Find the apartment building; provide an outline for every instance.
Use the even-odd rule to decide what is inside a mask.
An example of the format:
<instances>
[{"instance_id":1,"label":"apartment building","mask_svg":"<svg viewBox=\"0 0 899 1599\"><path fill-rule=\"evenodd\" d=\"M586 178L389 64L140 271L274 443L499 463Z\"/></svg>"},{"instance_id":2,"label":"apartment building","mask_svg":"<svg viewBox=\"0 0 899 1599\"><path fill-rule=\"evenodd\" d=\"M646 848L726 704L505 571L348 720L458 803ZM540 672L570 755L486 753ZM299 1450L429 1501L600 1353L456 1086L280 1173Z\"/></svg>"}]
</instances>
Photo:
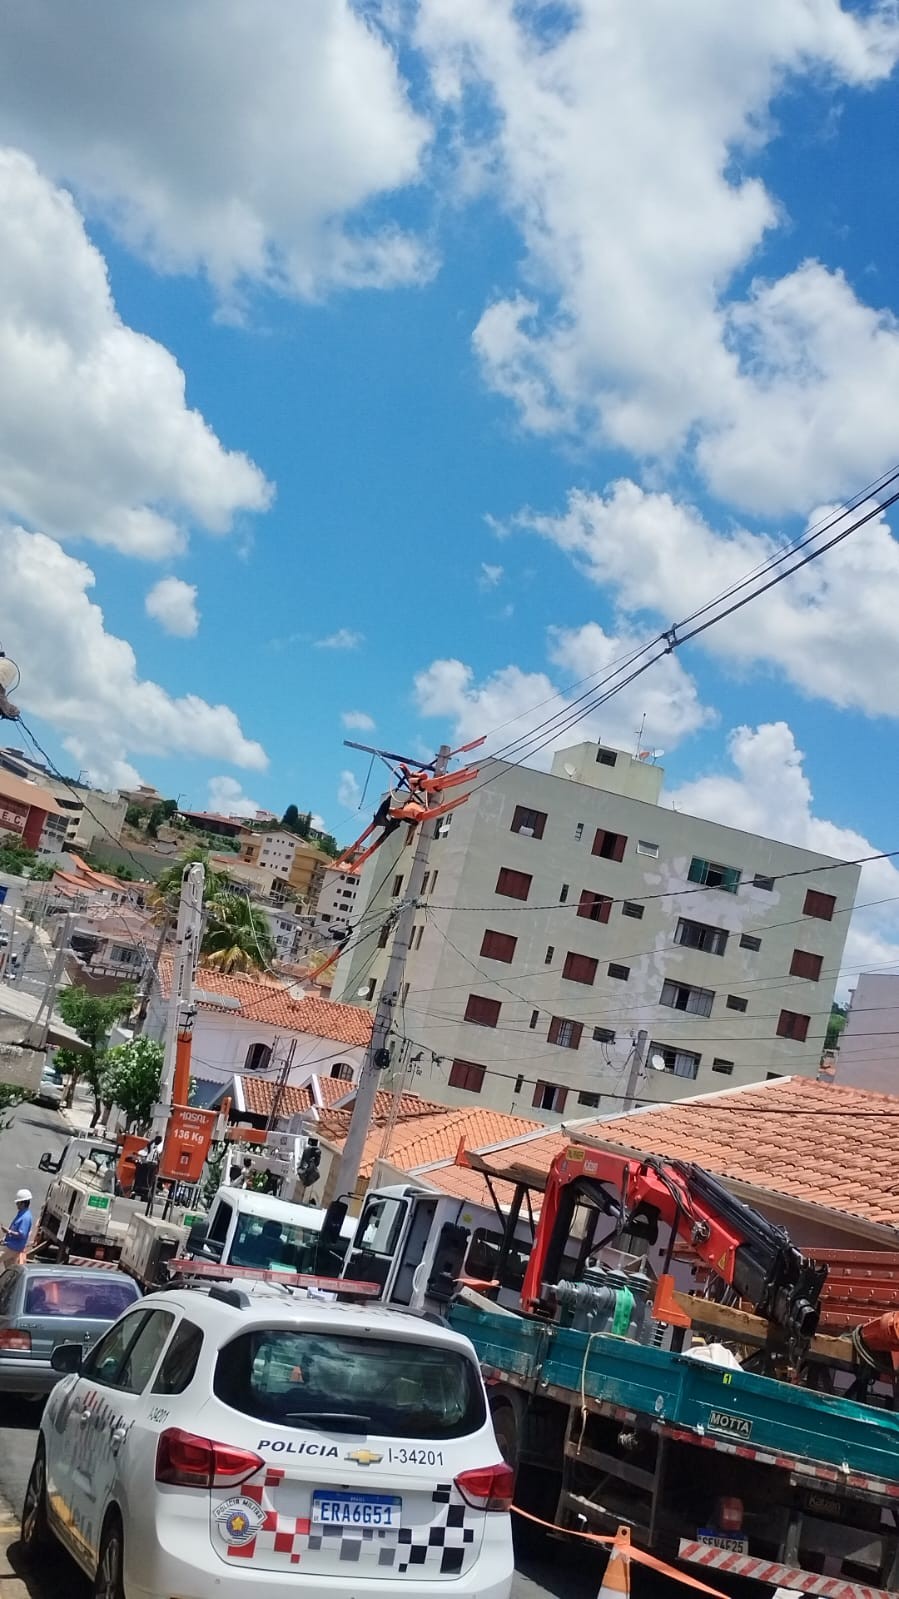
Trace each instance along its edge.
<instances>
[{"instance_id":1,"label":"apartment building","mask_svg":"<svg viewBox=\"0 0 899 1599\"><path fill-rule=\"evenodd\" d=\"M647 1036L635 1098L648 1104L787 1075L816 1075L859 873L859 867L675 810L661 803L663 769L611 747L585 743L557 753L550 773L487 761L467 804L437 823L397 1014L398 1029L441 1063L428 1077L428 1093L454 1105L482 1103L551 1122L590 1110L620 1110L642 1032ZM403 828L366 864L356 908L385 912L407 891L412 842ZM370 1003L378 990L393 934L385 928L373 957L370 940L348 948L336 971L334 998Z\"/></svg>"},{"instance_id":2,"label":"apartment building","mask_svg":"<svg viewBox=\"0 0 899 1599\"><path fill-rule=\"evenodd\" d=\"M284 885L283 896L293 898L308 906L314 905L321 888L325 868L331 858L310 842L286 830L256 831L245 828L240 839L242 860L268 874L275 886L279 881Z\"/></svg>"},{"instance_id":3,"label":"apartment building","mask_svg":"<svg viewBox=\"0 0 899 1599\"><path fill-rule=\"evenodd\" d=\"M318 896L313 927L315 932L325 938L345 930L353 914L359 892L360 882L359 877L330 865L324 868L322 885Z\"/></svg>"},{"instance_id":4,"label":"apartment building","mask_svg":"<svg viewBox=\"0 0 899 1599\"><path fill-rule=\"evenodd\" d=\"M128 802L118 791L104 792L78 782L64 782L57 778L42 764L33 760L17 749L0 749L0 781L13 774L48 791L55 801L56 810L49 813L39 847L41 853L56 854L72 849L88 852L97 841L120 839Z\"/></svg>"}]
</instances>

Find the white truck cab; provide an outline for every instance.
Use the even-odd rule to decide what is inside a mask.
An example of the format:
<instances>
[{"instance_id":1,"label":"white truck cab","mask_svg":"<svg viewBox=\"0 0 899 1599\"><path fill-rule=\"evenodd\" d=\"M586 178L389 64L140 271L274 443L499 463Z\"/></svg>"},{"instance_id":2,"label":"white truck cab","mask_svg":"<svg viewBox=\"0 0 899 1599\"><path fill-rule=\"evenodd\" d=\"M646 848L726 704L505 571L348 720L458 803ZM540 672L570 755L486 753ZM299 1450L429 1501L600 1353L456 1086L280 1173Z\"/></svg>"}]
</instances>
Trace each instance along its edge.
<instances>
[{"instance_id":1,"label":"white truck cab","mask_svg":"<svg viewBox=\"0 0 899 1599\"><path fill-rule=\"evenodd\" d=\"M460 1220L465 1207L459 1200L401 1185L383 1187L367 1195L341 1275L347 1280L379 1284L381 1303L418 1311L444 1308L453 1296L470 1238L469 1228Z\"/></svg>"},{"instance_id":2,"label":"white truck cab","mask_svg":"<svg viewBox=\"0 0 899 1599\"><path fill-rule=\"evenodd\" d=\"M338 1236L333 1236L325 1225L329 1212L318 1207L297 1205L246 1188L219 1188L208 1216L195 1223L188 1234L185 1250L187 1255L241 1268L290 1273L336 1275L356 1225L354 1218L343 1219Z\"/></svg>"}]
</instances>

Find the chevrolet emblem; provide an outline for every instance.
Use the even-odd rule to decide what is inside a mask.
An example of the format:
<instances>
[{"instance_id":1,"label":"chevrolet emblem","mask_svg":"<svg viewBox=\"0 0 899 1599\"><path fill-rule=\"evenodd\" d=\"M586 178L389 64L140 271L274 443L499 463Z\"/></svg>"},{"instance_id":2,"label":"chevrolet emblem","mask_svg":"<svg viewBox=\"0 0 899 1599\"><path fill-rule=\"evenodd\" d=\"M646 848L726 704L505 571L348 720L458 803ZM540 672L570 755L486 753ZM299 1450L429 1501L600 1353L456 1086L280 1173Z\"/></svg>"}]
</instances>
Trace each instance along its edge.
<instances>
[{"instance_id":1,"label":"chevrolet emblem","mask_svg":"<svg viewBox=\"0 0 899 1599\"><path fill-rule=\"evenodd\" d=\"M372 1464L379 1463L383 1458L381 1454L373 1451L362 1448L348 1453L343 1457L347 1460L353 1461L362 1466L368 1466Z\"/></svg>"}]
</instances>

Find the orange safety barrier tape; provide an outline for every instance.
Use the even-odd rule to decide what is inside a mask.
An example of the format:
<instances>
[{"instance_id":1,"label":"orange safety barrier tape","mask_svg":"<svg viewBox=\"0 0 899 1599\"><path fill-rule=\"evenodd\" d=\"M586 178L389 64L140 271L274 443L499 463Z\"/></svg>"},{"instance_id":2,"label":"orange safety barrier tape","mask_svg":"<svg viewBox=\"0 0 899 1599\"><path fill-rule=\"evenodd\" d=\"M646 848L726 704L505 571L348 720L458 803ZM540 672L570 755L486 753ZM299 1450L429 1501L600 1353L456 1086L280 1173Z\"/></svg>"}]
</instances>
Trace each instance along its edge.
<instances>
[{"instance_id":1,"label":"orange safety barrier tape","mask_svg":"<svg viewBox=\"0 0 899 1599\"><path fill-rule=\"evenodd\" d=\"M730 1599L721 1589L714 1588L631 1545L627 1552L628 1557L689 1587L719 1599ZM513 1504L511 1508L513 1513L550 1531L561 1532L566 1536L571 1536L602 1545L616 1544L616 1535L601 1535L569 1528L560 1528L528 1512Z\"/></svg>"}]
</instances>

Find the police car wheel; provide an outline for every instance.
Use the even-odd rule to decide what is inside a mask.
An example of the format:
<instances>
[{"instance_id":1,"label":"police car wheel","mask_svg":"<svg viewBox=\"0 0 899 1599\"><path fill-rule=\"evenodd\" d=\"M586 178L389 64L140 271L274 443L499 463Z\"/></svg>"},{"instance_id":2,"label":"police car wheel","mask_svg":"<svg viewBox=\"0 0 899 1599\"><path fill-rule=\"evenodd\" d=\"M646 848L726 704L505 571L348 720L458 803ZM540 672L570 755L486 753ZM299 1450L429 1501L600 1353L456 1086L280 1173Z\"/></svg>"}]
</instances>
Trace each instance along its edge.
<instances>
[{"instance_id":1,"label":"police car wheel","mask_svg":"<svg viewBox=\"0 0 899 1599\"><path fill-rule=\"evenodd\" d=\"M52 1542L47 1515L45 1455L43 1444L39 1442L26 1489L21 1522L21 1543L28 1554L38 1554L46 1550Z\"/></svg>"},{"instance_id":2,"label":"police car wheel","mask_svg":"<svg viewBox=\"0 0 899 1599\"><path fill-rule=\"evenodd\" d=\"M125 1599L123 1583L123 1535L121 1523L117 1515L113 1512L108 1521L102 1537L98 1562L93 1588L93 1599Z\"/></svg>"}]
</instances>

